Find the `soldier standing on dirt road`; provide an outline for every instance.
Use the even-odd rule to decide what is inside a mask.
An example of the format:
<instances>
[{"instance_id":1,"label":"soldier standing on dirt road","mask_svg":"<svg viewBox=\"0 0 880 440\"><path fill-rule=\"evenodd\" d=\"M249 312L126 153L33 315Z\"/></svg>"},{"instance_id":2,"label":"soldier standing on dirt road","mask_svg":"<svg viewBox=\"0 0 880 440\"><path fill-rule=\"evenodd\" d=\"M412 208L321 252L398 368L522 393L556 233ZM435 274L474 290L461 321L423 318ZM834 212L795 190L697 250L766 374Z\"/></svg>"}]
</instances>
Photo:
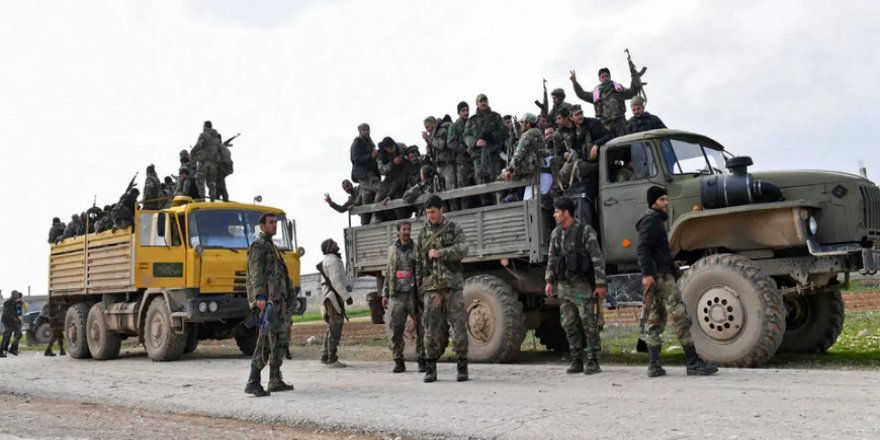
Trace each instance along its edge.
<instances>
[{"instance_id":1,"label":"soldier standing on dirt road","mask_svg":"<svg viewBox=\"0 0 880 440\"><path fill-rule=\"evenodd\" d=\"M682 345L687 361L687 375L711 375L717 372L718 368L707 363L700 358L695 349L690 330L692 324L673 274L677 272L669 246L667 233L665 227L669 202L665 188L653 186L647 190L647 204L650 208L637 223L639 238L637 247L638 261L642 275L642 284L645 294L649 314L646 324L647 342L649 354L648 377L664 376L666 373L660 364L659 355L662 342L661 336L666 323L667 313L671 317L676 336Z\"/></svg>"},{"instance_id":2,"label":"soldier standing on dirt road","mask_svg":"<svg viewBox=\"0 0 880 440\"><path fill-rule=\"evenodd\" d=\"M0 315L4 329L2 341L0 344L0 357L7 357L7 353L17 356L19 353L18 349L20 340L22 336L21 328L22 326L21 318L22 310L22 294L16 290L13 290L9 299L3 302L2 309L2 315Z\"/></svg>"},{"instance_id":3,"label":"soldier standing on dirt road","mask_svg":"<svg viewBox=\"0 0 880 440\"><path fill-rule=\"evenodd\" d=\"M52 331L52 335L47 345L44 355L50 357L56 356L52 349L55 342L57 342L59 347L61 356L65 356L66 354L64 347L63 326L64 325L63 320L53 319L51 312L51 302L46 302L43 306L40 312L40 317L46 320L49 324Z\"/></svg>"},{"instance_id":4,"label":"soldier standing on dirt road","mask_svg":"<svg viewBox=\"0 0 880 440\"><path fill-rule=\"evenodd\" d=\"M458 357L456 381L468 381L468 369L467 354L468 348L467 311L464 306L462 287L463 283L463 269L461 261L467 254L468 246L462 227L444 217L442 210L443 201L438 195L432 195L425 203L426 222L419 234L417 242L416 259L417 282L424 303L423 320L425 335L425 348L427 360L427 371L423 381L429 383L437 380L436 362L446 346L446 329L451 325L453 333L453 349Z\"/></svg>"},{"instance_id":5,"label":"soldier standing on dirt road","mask_svg":"<svg viewBox=\"0 0 880 440\"><path fill-rule=\"evenodd\" d=\"M558 224L551 234L545 278L545 293L548 298L554 298L554 286L559 300L561 324L566 334L571 352L572 364L565 372L592 374L600 372L599 357L601 346L598 321L599 317L598 308L602 303L598 300L607 297L605 269L605 260L599 245L596 233L589 225L578 221L574 217L575 203L567 197L560 197L554 204L554 218Z\"/></svg>"},{"instance_id":6,"label":"soldier standing on dirt road","mask_svg":"<svg viewBox=\"0 0 880 440\"><path fill-rule=\"evenodd\" d=\"M292 289L288 272L280 252L272 240L277 231L277 219L274 214L266 213L260 217L259 224L260 231L259 238L250 245L247 256L247 292L251 310L255 313L266 313L268 304L272 305L267 334L261 335L257 343L256 352L251 363L250 375L244 392L258 397L267 396L272 392L293 390L293 386L283 382L280 369L289 346L290 312ZM261 385L261 372L268 362L270 369L270 378L267 391Z\"/></svg>"},{"instance_id":7,"label":"soldier standing on dirt road","mask_svg":"<svg viewBox=\"0 0 880 440\"><path fill-rule=\"evenodd\" d=\"M415 281L416 276L415 272L416 266L415 261L414 244L411 239L411 222L405 221L397 224L399 239L389 248L382 302L384 309L391 309L389 324L391 337L389 342L395 365L393 369L394 373L405 372L403 353L405 343L403 338L406 325L407 317L411 317L416 333L416 348L418 367L418 372L426 372L426 363L424 347L424 333L421 320L420 311L421 306Z\"/></svg>"},{"instance_id":8,"label":"soldier standing on dirt road","mask_svg":"<svg viewBox=\"0 0 880 440\"><path fill-rule=\"evenodd\" d=\"M322 293L322 316L328 326L325 336L321 362L325 364L330 368L344 368L348 366L338 360L337 352L341 337L343 325L346 318L345 305L352 305L351 286L346 279L345 270L341 257L338 244L332 239L328 238L322 242L321 249L324 256L322 261L317 267L320 274Z\"/></svg>"}]
</instances>

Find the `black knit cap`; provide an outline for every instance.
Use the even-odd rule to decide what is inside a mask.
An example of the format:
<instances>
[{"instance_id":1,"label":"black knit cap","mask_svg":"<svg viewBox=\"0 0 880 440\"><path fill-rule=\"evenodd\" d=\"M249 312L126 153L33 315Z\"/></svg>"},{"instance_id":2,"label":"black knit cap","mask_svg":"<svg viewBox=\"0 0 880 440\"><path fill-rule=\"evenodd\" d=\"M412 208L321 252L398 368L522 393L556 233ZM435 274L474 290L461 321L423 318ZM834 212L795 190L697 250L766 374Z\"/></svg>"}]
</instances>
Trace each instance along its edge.
<instances>
[{"instance_id":1,"label":"black knit cap","mask_svg":"<svg viewBox=\"0 0 880 440\"><path fill-rule=\"evenodd\" d=\"M667 193L665 189L661 187L657 186L650 186L647 191L647 201L648 207L652 207L655 202L662 196L667 195Z\"/></svg>"},{"instance_id":2,"label":"black knit cap","mask_svg":"<svg viewBox=\"0 0 880 440\"><path fill-rule=\"evenodd\" d=\"M321 249L322 253L326 255L326 254L330 253L330 251L331 247L334 242L332 238L328 238L321 243Z\"/></svg>"},{"instance_id":3,"label":"black knit cap","mask_svg":"<svg viewBox=\"0 0 880 440\"><path fill-rule=\"evenodd\" d=\"M469 108L469 106L465 101L461 101L457 106L457 111L459 112L464 108Z\"/></svg>"}]
</instances>

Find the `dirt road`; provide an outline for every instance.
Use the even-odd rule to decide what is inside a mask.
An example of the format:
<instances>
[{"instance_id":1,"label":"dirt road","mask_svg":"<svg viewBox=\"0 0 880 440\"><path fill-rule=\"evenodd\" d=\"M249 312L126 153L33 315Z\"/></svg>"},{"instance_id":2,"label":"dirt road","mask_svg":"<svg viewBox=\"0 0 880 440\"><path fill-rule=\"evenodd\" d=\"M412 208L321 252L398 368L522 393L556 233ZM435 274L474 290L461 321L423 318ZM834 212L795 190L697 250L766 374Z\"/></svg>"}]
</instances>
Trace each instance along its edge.
<instances>
[{"instance_id":1,"label":"dirt road","mask_svg":"<svg viewBox=\"0 0 880 440\"><path fill-rule=\"evenodd\" d=\"M169 363L154 363L139 354L112 361L79 361L66 358L47 358L30 353L22 357L3 359L0 392L77 402L116 405L154 411L292 425L314 425L324 429L371 433L385 438L401 435L423 438L508 438L515 439L628 438L676 439L687 438L761 439L802 438L869 439L880 437L880 371L741 370L724 369L716 378L686 378L682 367L671 367L669 377L650 380L644 376L644 367L604 366L605 373L595 376L565 375L560 365L473 365L471 383L453 383L454 364L440 365L440 383L423 384L419 373L391 374L388 362L353 362L349 369L327 370L314 360L297 360L285 363L284 374L295 383L296 391L258 399L242 393L249 360L243 357L205 357Z\"/></svg>"}]
</instances>

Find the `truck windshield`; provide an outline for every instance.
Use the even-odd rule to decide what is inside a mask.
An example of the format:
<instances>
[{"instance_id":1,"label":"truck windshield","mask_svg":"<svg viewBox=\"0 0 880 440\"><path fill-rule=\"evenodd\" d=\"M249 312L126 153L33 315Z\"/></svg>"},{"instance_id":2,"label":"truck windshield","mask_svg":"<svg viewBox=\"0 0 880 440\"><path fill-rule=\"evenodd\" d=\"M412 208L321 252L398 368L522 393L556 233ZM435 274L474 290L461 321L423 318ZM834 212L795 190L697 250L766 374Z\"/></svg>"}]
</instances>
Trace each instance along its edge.
<instances>
[{"instance_id":1,"label":"truck windshield","mask_svg":"<svg viewBox=\"0 0 880 440\"><path fill-rule=\"evenodd\" d=\"M677 139L666 139L662 141L662 149L668 172L672 174L682 175L683 174L724 174L725 160L721 151L703 146L698 143L694 143Z\"/></svg>"},{"instance_id":2,"label":"truck windshield","mask_svg":"<svg viewBox=\"0 0 880 440\"><path fill-rule=\"evenodd\" d=\"M205 248L246 249L258 238L260 230L259 225L259 218L264 212L240 210L211 210L197 211L191 214L189 220L189 240L192 247L199 245ZM282 216L277 216L277 231L273 239L277 247L283 250L292 250L291 240L286 225L286 219Z\"/></svg>"}]
</instances>

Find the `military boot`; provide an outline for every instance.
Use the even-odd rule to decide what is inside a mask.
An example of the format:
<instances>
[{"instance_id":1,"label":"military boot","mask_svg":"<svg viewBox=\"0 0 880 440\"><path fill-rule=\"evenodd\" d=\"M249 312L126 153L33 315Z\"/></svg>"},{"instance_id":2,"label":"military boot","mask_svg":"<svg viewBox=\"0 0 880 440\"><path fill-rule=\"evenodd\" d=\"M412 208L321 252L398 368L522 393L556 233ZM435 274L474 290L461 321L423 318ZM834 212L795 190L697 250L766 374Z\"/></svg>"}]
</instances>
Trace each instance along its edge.
<instances>
[{"instance_id":1,"label":"military boot","mask_svg":"<svg viewBox=\"0 0 880 440\"><path fill-rule=\"evenodd\" d=\"M66 353L63 347L63 345L60 349L60 351L59 355L62 356L66 356Z\"/></svg>"},{"instance_id":2,"label":"military boot","mask_svg":"<svg viewBox=\"0 0 880 440\"><path fill-rule=\"evenodd\" d=\"M418 372L423 373L427 371L426 366L426 360L424 356L419 356L417 359L418 368Z\"/></svg>"},{"instance_id":3,"label":"military boot","mask_svg":"<svg viewBox=\"0 0 880 440\"><path fill-rule=\"evenodd\" d=\"M251 367L250 375L245 389L245 393L251 394L257 397L269 396L270 392L265 390L260 384L261 378L261 371L255 367Z\"/></svg>"},{"instance_id":4,"label":"military boot","mask_svg":"<svg viewBox=\"0 0 880 440\"><path fill-rule=\"evenodd\" d=\"M578 373L582 373L584 370L582 355L580 354L572 353L572 358L570 368L566 369L566 373L573 374Z\"/></svg>"},{"instance_id":5,"label":"military boot","mask_svg":"<svg viewBox=\"0 0 880 440\"><path fill-rule=\"evenodd\" d=\"M13 344L11 348L8 351L8 353L14 355L14 356L18 356L19 355L18 344L16 343L17 344Z\"/></svg>"},{"instance_id":6,"label":"military boot","mask_svg":"<svg viewBox=\"0 0 880 440\"><path fill-rule=\"evenodd\" d=\"M328 356L325 354L323 354L320 359L320 362L323 364L328 364Z\"/></svg>"},{"instance_id":7,"label":"military boot","mask_svg":"<svg viewBox=\"0 0 880 440\"><path fill-rule=\"evenodd\" d=\"M468 373L468 362L466 358L459 358L457 365L457 372L456 381L461 382L469 380Z\"/></svg>"},{"instance_id":8,"label":"military boot","mask_svg":"<svg viewBox=\"0 0 880 440\"><path fill-rule=\"evenodd\" d=\"M659 354L661 347L659 346L649 346L648 349L649 360L648 369L648 377L652 378L666 375L666 371L662 367L660 363Z\"/></svg>"},{"instance_id":9,"label":"military boot","mask_svg":"<svg viewBox=\"0 0 880 440\"><path fill-rule=\"evenodd\" d=\"M423 380L425 383L429 383L437 381L436 360L426 360L426 373Z\"/></svg>"},{"instance_id":10,"label":"military boot","mask_svg":"<svg viewBox=\"0 0 880 440\"><path fill-rule=\"evenodd\" d=\"M51 357L53 357L57 355L49 348L48 347L44 353L44 356Z\"/></svg>"},{"instance_id":11,"label":"military boot","mask_svg":"<svg viewBox=\"0 0 880 440\"><path fill-rule=\"evenodd\" d=\"M280 366L270 366L270 379L268 385L268 392L280 392L292 390L294 389L294 386L286 383L282 380L282 375L280 370Z\"/></svg>"},{"instance_id":12,"label":"military boot","mask_svg":"<svg viewBox=\"0 0 880 440\"><path fill-rule=\"evenodd\" d=\"M700 358L695 349L694 345L685 345L682 347L686 356L687 362L687 375L706 376L716 374L719 368L707 363Z\"/></svg>"},{"instance_id":13,"label":"military boot","mask_svg":"<svg viewBox=\"0 0 880 440\"><path fill-rule=\"evenodd\" d=\"M6 358L7 356L6 352L4 351L6 350L0 350L0 358Z\"/></svg>"},{"instance_id":14,"label":"military boot","mask_svg":"<svg viewBox=\"0 0 880 440\"><path fill-rule=\"evenodd\" d=\"M601 372L599 364L598 353L596 350L587 354L587 358L586 365L584 369L584 373L588 375L595 374Z\"/></svg>"},{"instance_id":15,"label":"military boot","mask_svg":"<svg viewBox=\"0 0 880 440\"><path fill-rule=\"evenodd\" d=\"M328 368L336 369L341 368L346 368L347 364L344 363L339 361L338 358L331 358L333 359L328 359L327 364Z\"/></svg>"},{"instance_id":16,"label":"military boot","mask_svg":"<svg viewBox=\"0 0 880 440\"><path fill-rule=\"evenodd\" d=\"M401 373L406 371L406 369L405 364L403 359L394 359L394 367L392 371L394 373Z\"/></svg>"}]
</instances>

